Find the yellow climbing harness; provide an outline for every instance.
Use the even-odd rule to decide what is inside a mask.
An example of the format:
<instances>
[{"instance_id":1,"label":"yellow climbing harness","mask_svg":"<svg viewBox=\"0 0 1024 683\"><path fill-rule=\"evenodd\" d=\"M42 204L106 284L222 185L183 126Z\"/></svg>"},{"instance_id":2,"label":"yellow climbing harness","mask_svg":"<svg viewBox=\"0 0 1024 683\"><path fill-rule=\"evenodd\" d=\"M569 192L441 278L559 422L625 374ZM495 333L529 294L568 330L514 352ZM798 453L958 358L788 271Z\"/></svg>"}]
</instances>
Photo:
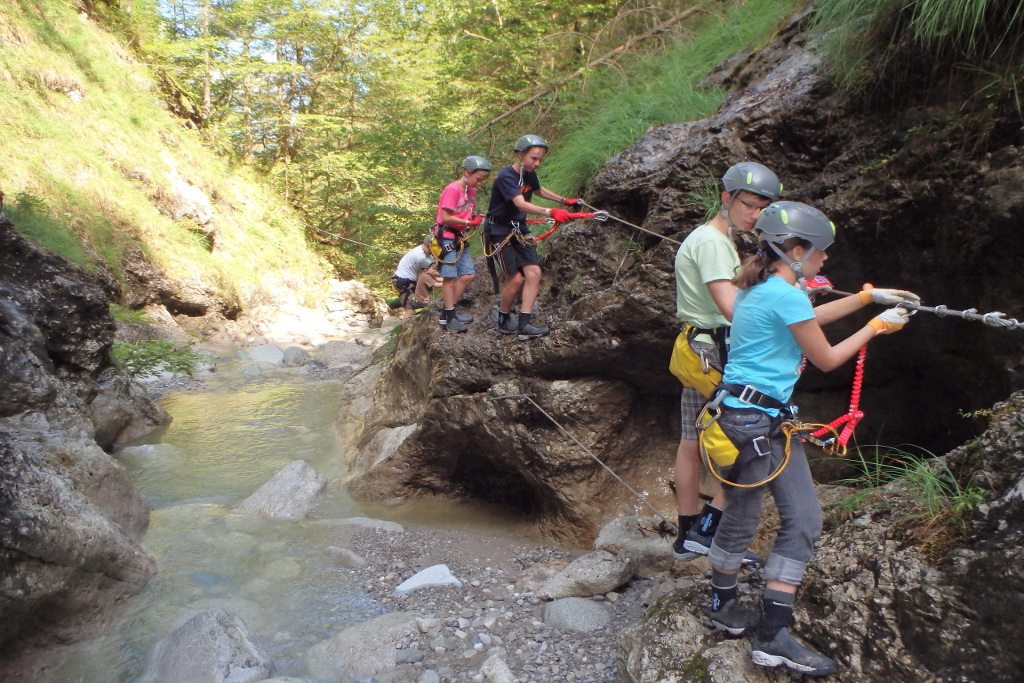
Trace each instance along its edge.
<instances>
[{"instance_id":1,"label":"yellow climbing harness","mask_svg":"<svg viewBox=\"0 0 1024 683\"><path fill-rule=\"evenodd\" d=\"M829 425L804 423L795 419L787 420L781 423L780 428L785 436L784 456L777 468L760 481L748 484L743 484L729 480L718 469L734 466L740 452L718 422L722 414L721 403L727 393L723 389L704 408L698 416L696 423L700 453L705 465L714 477L722 484L744 489L751 489L767 484L779 476L788 464L791 456L791 440L801 432L813 432L817 430L827 430L838 436L835 429ZM759 453L759 455L769 455L769 453Z\"/></svg>"}]
</instances>

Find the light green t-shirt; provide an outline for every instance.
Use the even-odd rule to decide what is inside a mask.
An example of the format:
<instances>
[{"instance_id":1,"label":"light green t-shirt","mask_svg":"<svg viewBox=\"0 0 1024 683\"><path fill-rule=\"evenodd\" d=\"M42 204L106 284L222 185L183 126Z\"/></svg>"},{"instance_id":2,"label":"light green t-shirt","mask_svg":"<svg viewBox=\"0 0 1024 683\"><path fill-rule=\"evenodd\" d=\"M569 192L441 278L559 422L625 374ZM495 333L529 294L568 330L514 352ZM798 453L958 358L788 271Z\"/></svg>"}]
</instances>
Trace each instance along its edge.
<instances>
[{"instance_id":1,"label":"light green t-shirt","mask_svg":"<svg viewBox=\"0 0 1024 683\"><path fill-rule=\"evenodd\" d=\"M698 327L708 329L730 325L715 303L706 284L718 280L731 280L740 266L739 256L731 240L708 223L697 228L685 238L677 253L675 261L675 271L677 302L677 316L681 321L689 322Z\"/></svg>"}]
</instances>

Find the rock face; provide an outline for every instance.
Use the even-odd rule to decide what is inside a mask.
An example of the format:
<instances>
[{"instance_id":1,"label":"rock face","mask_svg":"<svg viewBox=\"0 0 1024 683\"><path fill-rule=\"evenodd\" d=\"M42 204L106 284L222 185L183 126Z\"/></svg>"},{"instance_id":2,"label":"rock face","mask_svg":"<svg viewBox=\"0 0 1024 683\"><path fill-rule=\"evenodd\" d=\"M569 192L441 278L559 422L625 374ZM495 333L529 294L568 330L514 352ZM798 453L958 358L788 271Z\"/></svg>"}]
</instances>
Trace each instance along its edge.
<instances>
[{"instance_id":1,"label":"rock face","mask_svg":"<svg viewBox=\"0 0 1024 683\"><path fill-rule=\"evenodd\" d=\"M449 334L423 315L407 326L377 379L359 380L340 417L356 494L376 499L425 494L468 495L519 507L554 538L589 541L603 521L637 511L633 497L537 408L538 404L589 451L667 511L673 505L666 489L678 435L678 383L665 371L675 333L673 259L677 242L702 221L705 208L691 198L729 165L744 159L760 160L778 171L790 197L822 208L840 229L826 269L838 289L858 289L863 282L914 289L930 304L1024 315L1024 299L1017 274L1024 242L996 238L1014 233L1024 219L1024 194L1009 189L1024 160L1022 131L994 115L1007 134L987 137L980 151L954 144L948 135L934 135L947 111L940 104L901 113L867 109L836 92L806 44L799 16L764 50L730 59L708 82L735 90L716 113L704 120L657 127L606 165L594 181L587 201L653 233L635 231L615 221L568 223L548 240L539 318L554 329L551 336L523 343L495 332L491 297L482 278L471 287L474 321L466 334ZM922 313L901 333L873 343L867 359L859 442L916 443L940 454L969 438L976 427L957 412L990 405L1024 384L1019 332ZM796 397L810 421L828 421L847 411L852 366L827 374L808 369ZM828 329L834 341L870 317L867 311Z\"/></svg>"},{"instance_id":2,"label":"rock face","mask_svg":"<svg viewBox=\"0 0 1024 683\"><path fill-rule=\"evenodd\" d=\"M132 486L126 471L103 450L167 421L167 415L110 368L108 357L114 326L107 307L110 293L91 276L24 240L0 211L0 387L0 524L0 649L15 652L14 642L31 647L74 638L84 621L101 613L109 603L138 591L157 570L154 563L136 542L148 523L148 508ZM4 670L10 661L0 661L0 675Z\"/></svg>"},{"instance_id":3,"label":"rock face","mask_svg":"<svg viewBox=\"0 0 1024 683\"><path fill-rule=\"evenodd\" d=\"M952 520L953 498L929 513L898 483L880 489L851 507L849 490L826 486L818 489L826 510L826 526L797 601L795 632L814 647L834 658L842 670L829 680L856 682L1020 681L1024 654L1014 645L1024 636L1024 394L1018 392L992 410L989 429L979 438L932 462L933 469L948 485L955 480L962 491L975 488L985 503L966 515L963 529ZM620 670L623 681L777 680L751 665L745 641L735 652L722 650L717 638L700 625L699 609L708 599L706 582L699 589L666 595L649 613L647 619L620 637ZM684 675L707 670L711 678ZM754 601L759 588L745 599Z\"/></svg>"}]
</instances>

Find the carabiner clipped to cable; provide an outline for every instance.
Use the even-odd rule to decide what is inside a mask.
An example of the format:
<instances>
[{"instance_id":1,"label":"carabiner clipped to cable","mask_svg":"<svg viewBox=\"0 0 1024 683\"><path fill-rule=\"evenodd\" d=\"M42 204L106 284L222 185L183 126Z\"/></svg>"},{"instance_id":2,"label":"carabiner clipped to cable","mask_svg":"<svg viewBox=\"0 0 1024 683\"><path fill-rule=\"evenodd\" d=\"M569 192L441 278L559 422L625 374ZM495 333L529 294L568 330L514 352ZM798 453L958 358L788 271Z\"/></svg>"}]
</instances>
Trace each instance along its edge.
<instances>
[{"instance_id":1,"label":"carabiner clipped to cable","mask_svg":"<svg viewBox=\"0 0 1024 683\"><path fill-rule=\"evenodd\" d=\"M600 210L596 210L592 213L594 214L592 220L602 222L606 222L610 217L607 211Z\"/></svg>"}]
</instances>

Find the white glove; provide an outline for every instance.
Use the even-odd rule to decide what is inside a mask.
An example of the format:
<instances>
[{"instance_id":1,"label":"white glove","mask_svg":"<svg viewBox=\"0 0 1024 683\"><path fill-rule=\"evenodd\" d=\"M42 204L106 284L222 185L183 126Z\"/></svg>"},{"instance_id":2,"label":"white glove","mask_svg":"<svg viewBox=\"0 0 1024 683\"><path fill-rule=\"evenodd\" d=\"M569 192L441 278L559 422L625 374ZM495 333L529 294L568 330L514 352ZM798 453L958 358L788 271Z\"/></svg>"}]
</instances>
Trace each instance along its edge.
<instances>
[{"instance_id":1,"label":"white glove","mask_svg":"<svg viewBox=\"0 0 1024 683\"><path fill-rule=\"evenodd\" d=\"M872 303L884 305L895 305L905 301L917 304L921 302L920 297L914 293L906 290L886 288L876 288L866 284L859 294L862 303L867 304Z\"/></svg>"},{"instance_id":2,"label":"white glove","mask_svg":"<svg viewBox=\"0 0 1024 683\"><path fill-rule=\"evenodd\" d=\"M868 326L872 327L877 334L890 334L901 330L910 318L911 312L899 306L884 311L879 315L869 321Z\"/></svg>"}]
</instances>

